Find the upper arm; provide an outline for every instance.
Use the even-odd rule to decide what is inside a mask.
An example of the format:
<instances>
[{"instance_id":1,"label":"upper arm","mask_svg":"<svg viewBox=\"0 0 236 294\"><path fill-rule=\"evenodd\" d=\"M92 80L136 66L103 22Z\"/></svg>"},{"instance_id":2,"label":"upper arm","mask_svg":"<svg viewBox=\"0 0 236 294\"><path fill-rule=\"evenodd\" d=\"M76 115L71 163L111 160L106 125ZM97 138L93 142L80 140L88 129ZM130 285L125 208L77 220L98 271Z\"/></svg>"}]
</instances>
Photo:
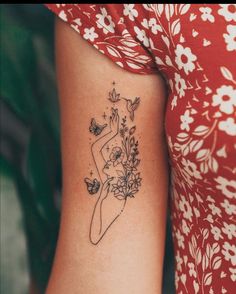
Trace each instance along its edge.
<instances>
[{"instance_id":1,"label":"upper arm","mask_svg":"<svg viewBox=\"0 0 236 294\"><path fill-rule=\"evenodd\" d=\"M63 176L63 194L62 217L58 246L53 271L49 285L48 294L57 289L56 293L65 293L65 289L71 289L71 293L79 287L78 293L94 293L96 287L96 293L161 293L162 271L164 252L168 181L164 127L165 89L162 78L157 75L139 75L124 70L112 62L85 41L74 31L61 21L57 21L56 30L56 57L58 86L60 99ZM102 190L111 201L103 202L103 225L107 228L116 213L118 203L112 191L112 186L103 187L101 182L97 194L89 194L84 180L86 177L99 180L99 174L97 168L102 173L101 167L96 168L96 163L93 159L91 145L109 129L115 128L118 124L118 132L117 136L104 138L104 143L109 142L105 160L111 162L113 170L108 171L118 178L117 165L124 174L129 171L125 164L134 164L131 159L126 158L135 150L133 144L137 142L136 149L136 155L132 155L134 160L140 160L140 164L130 172L141 179L141 185L131 191L134 197L128 197L124 210L109 228L95 246L90 242L89 233L92 224L91 219L95 209ZM134 112L134 120L131 119L125 98L135 101L135 97L140 97L140 104ZM97 136L89 129L93 117L100 126L108 125ZM113 148L118 146L123 153L123 157L114 164ZM121 99L117 102L112 103L108 98L113 87ZM120 132L126 115L125 125L130 133L129 139L125 140ZM130 152L126 153L122 140L129 141ZM119 115L112 118L112 107L116 108ZM130 176L129 185L135 186ZM121 192L120 199L127 192ZM106 178L106 173L102 176Z\"/></svg>"}]
</instances>

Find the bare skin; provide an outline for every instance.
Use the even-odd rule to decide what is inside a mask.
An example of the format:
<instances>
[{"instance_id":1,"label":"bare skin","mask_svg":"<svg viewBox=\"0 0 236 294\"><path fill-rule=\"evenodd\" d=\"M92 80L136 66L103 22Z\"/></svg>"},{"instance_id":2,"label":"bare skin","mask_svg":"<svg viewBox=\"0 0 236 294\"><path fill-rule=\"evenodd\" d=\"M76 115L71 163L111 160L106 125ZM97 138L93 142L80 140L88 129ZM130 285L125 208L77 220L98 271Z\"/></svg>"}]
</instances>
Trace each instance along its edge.
<instances>
[{"instance_id":1,"label":"bare skin","mask_svg":"<svg viewBox=\"0 0 236 294\"><path fill-rule=\"evenodd\" d=\"M113 194L111 190L111 184L117 181L117 174L116 170L122 168L118 166L115 169L113 165L110 161L107 162L103 154L104 150L108 144L117 137L119 128L119 119L118 110L111 109L113 110L112 116L110 118L110 131L101 137L92 144L92 153L95 164L100 178L102 183L102 188L98 199L95 205L91 220L89 237L91 242L95 245L99 242L104 235L108 229L117 219L123 211L127 200L125 198L121 200L117 199Z\"/></svg>"},{"instance_id":2,"label":"bare skin","mask_svg":"<svg viewBox=\"0 0 236 294\"><path fill-rule=\"evenodd\" d=\"M157 75L140 75L131 73L122 69L100 53L85 41L66 24L57 19L56 30L56 54L57 74L61 113L62 156L63 168L63 191L61 225L54 263L46 294L53 294L75 293L82 294L124 294L128 293L141 294L160 294L162 290L163 264L166 227L166 216L168 196L168 171L166 146L164 134L164 116L166 95L163 79ZM104 121L104 129L98 138L106 134L104 142L100 141L90 149L94 138L88 128L91 118L98 118L101 122L104 111L110 111L111 102L107 98L113 81L115 81L117 90L126 98L136 104L124 100L116 103L121 118L122 111L128 111L127 118L131 127L135 122L136 130L136 136L139 141L139 154L141 161L138 168L142 177L142 184L133 198L128 198L119 202L120 207L114 211L114 205L118 200L114 198L110 190L116 176L113 172L104 170L104 157L106 166L105 149L98 155L101 149L100 143L105 144L114 136L114 132L109 133L114 126L110 126L108 121ZM105 211L110 211L112 216L102 230L106 230L114 216L119 214L118 218L111 226L100 241L102 231L95 220L94 234L91 239L95 242L90 242L91 231L89 230L93 213L103 200ZM91 169L100 183L100 188L96 194L90 195L84 182ZM139 101L133 97L140 97L140 104L138 110L136 105ZM111 151L107 153L107 158L111 158ZM125 202L125 210L120 214L123 208ZM112 200L106 202L108 198Z\"/></svg>"}]
</instances>

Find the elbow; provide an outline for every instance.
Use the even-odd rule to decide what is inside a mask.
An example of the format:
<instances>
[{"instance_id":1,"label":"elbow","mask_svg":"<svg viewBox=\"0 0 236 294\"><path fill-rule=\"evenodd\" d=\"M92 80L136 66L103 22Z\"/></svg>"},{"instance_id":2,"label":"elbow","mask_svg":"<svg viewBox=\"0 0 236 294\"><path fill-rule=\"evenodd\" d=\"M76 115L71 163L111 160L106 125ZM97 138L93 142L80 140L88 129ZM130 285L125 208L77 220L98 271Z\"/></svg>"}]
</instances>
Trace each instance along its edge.
<instances>
[{"instance_id":1,"label":"elbow","mask_svg":"<svg viewBox=\"0 0 236 294\"><path fill-rule=\"evenodd\" d=\"M92 217L92 221L90 225L89 235L89 239L90 241L93 245L97 245L100 240L99 228L97 226L93 226L95 225L94 220Z\"/></svg>"},{"instance_id":2,"label":"elbow","mask_svg":"<svg viewBox=\"0 0 236 294\"><path fill-rule=\"evenodd\" d=\"M93 245L97 245L101 239L102 238L102 234L98 231L100 231L98 227L96 225L94 228L94 223L91 223L89 234L89 237L90 241Z\"/></svg>"},{"instance_id":3,"label":"elbow","mask_svg":"<svg viewBox=\"0 0 236 294\"><path fill-rule=\"evenodd\" d=\"M90 241L93 245L97 245L99 242L101 238L100 235L92 233L91 231L90 233L90 237L89 235Z\"/></svg>"}]
</instances>

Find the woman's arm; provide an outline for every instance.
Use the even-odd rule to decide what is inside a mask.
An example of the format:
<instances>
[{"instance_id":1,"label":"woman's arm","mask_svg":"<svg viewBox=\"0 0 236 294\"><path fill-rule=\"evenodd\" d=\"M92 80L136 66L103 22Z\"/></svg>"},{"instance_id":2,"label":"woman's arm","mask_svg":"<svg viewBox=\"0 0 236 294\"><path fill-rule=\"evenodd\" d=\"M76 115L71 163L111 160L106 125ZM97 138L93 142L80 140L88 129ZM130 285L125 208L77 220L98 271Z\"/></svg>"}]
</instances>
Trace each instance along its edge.
<instances>
[{"instance_id":1,"label":"woman's arm","mask_svg":"<svg viewBox=\"0 0 236 294\"><path fill-rule=\"evenodd\" d=\"M102 183L106 182L106 177L104 173L102 171L103 168L106 163L106 161L103 155L103 150L110 141L117 135L118 131L119 118L118 113L114 110L112 110L112 114L109 120L109 124L110 130L109 132L102 136L93 143L92 142L91 148L93 159L100 178Z\"/></svg>"},{"instance_id":2,"label":"woman's arm","mask_svg":"<svg viewBox=\"0 0 236 294\"><path fill-rule=\"evenodd\" d=\"M61 224L55 259L46 294L63 294L67 293L90 294L124 294L128 293L143 294L160 294L162 287L162 278L166 225L166 216L168 193L168 177L164 131L165 90L163 81L160 76L132 74L120 68L86 42L66 24L57 19L56 32L56 51L57 73L60 100L63 176L63 190ZM91 134L88 129L88 124L92 117L101 117L104 113L108 116L111 102L107 100L108 93L113 87L112 82L122 95L134 101L134 97L140 97L140 105L134 114L134 121L129 123L129 128L136 126L135 135L139 142L139 157L141 161L138 167L142 181L138 191L133 198L128 198L124 211L97 245L93 245L89 239L89 231L92 215L99 193L90 196L84 183L84 179L92 169L94 173L91 151ZM119 113L126 110L122 105L123 101L118 101ZM113 147L108 143L109 153Z\"/></svg>"},{"instance_id":3,"label":"woman's arm","mask_svg":"<svg viewBox=\"0 0 236 294\"><path fill-rule=\"evenodd\" d=\"M107 179L103 186L99 197L95 205L94 210L92 216L90 227L90 233L89 233L91 244L97 245L102 239L106 232L122 213L126 204L126 200L121 201L121 200L116 199L110 191L110 185L112 179Z\"/></svg>"}]
</instances>

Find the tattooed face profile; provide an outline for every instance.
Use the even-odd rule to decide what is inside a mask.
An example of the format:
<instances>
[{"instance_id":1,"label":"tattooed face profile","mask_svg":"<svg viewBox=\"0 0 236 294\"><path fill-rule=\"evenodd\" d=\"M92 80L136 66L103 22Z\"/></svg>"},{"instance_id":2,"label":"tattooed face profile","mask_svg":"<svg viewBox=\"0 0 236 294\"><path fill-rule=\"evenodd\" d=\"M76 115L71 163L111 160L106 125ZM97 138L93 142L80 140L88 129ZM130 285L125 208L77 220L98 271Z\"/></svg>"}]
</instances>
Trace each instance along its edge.
<instances>
[{"instance_id":1,"label":"tattooed face profile","mask_svg":"<svg viewBox=\"0 0 236 294\"><path fill-rule=\"evenodd\" d=\"M109 103L113 103L113 107L111 107L109 115L104 112L102 117L105 120L103 124L97 124L95 118L92 118L90 124L89 131L98 137L91 145L91 152L94 163L95 169L100 180L85 178L87 189L90 194L100 193L93 211L90 227L90 240L92 244L97 244L103 237L111 225L116 221L123 211L125 207L128 198L134 198L141 185L141 178L138 169L140 161L138 148L139 144L135 137L136 127L133 123L135 117L135 113L140 103L140 97L130 98L121 97L120 93L113 87L108 96ZM109 205L112 207L113 214L106 210ZM99 122L101 118L96 118ZM105 202L109 204L104 206Z\"/></svg>"}]
</instances>

